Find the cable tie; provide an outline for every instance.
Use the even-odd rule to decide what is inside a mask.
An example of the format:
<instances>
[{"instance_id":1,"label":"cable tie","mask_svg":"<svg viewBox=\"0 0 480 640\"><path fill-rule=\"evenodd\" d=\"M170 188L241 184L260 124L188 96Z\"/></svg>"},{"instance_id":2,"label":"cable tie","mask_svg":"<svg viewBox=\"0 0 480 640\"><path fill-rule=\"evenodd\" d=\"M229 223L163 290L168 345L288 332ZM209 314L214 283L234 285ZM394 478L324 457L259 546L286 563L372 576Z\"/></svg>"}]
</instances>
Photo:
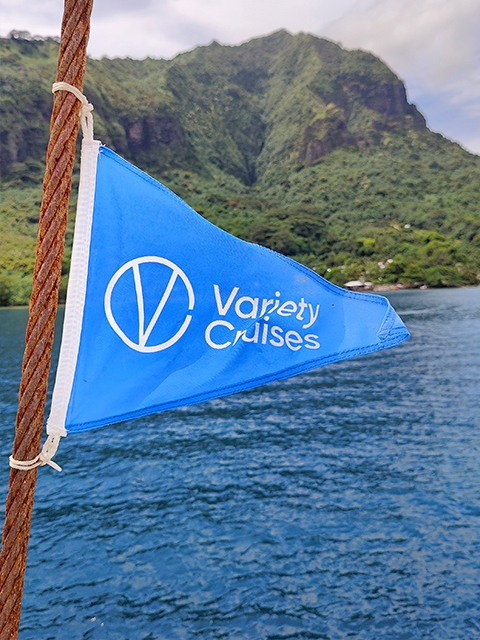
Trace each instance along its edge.
<instances>
[{"instance_id":1,"label":"cable tie","mask_svg":"<svg viewBox=\"0 0 480 640\"><path fill-rule=\"evenodd\" d=\"M93 119L92 112L94 108L92 104L88 102L86 97L77 87L65 82L55 82L52 86L52 93L59 91L68 91L75 95L81 103L81 106L79 114L82 131L85 142L94 142Z\"/></svg>"},{"instance_id":2,"label":"cable tie","mask_svg":"<svg viewBox=\"0 0 480 640\"><path fill-rule=\"evenodd\" d=\"M59 472L63 470L57 463L52 460L53 457L57 451L61 435L52 435L47 437L47 439L44 443L42 450L34 459L25 461L16 460L12 454L9 459L10 467L18 470L22 470L26 471L34 469L40 466L48 465Z\"/></svg>"}]
</instances>

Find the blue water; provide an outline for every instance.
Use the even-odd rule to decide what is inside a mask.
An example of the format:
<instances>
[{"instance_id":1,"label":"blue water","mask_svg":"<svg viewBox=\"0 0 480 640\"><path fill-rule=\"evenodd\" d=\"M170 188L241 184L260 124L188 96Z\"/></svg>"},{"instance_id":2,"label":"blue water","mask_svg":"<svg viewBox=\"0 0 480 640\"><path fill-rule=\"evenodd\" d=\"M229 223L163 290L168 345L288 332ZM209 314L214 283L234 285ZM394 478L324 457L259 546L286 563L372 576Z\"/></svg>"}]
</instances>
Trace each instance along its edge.
<instances>
[{"instance_id":1,"label":"blue water","mask_svg":"<svg viewBox=\"0 0 480 640\"><path fill-rule=\"evenodd\" d=\"M480 289L394 292L390 298L411 331L412 340L391 350L342 363L250 392L66 438L56 458L65 471L40 470L30 547L20 640L117 640L341 638L380 639L480 639ZM0 310L0 360L1 502L5 498L26 314L24 310Z\"/></svg>"}]
</instances>

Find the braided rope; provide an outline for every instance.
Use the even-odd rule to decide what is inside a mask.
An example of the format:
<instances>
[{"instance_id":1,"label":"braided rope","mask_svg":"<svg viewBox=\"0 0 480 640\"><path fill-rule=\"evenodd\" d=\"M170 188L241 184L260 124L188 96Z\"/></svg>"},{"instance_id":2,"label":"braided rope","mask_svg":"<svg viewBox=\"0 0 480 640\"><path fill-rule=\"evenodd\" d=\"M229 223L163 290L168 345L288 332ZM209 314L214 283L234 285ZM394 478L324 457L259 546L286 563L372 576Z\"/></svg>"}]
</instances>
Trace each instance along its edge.
<instances>
[{"instance_id":1,"label":"braided rope","mask_svg":"<svg viewBox=\"0 0 480 640\"><path fill-rule=\"evenodd\" d=\"M51 121L36 251L36 256L20 388L15 437L12 454L17 460L30 460L39 455L56 314L69 201L79 122L79 102L73 94L60 91L55 94ZM0 640L15 640L18 634L31 519L37 475L37 469L27 471L11 469L0 561ZM57 82L66 82L82 90L86 65L86 53L93 0L65 0L57 72Z\"/></svg>"}]
</instances>

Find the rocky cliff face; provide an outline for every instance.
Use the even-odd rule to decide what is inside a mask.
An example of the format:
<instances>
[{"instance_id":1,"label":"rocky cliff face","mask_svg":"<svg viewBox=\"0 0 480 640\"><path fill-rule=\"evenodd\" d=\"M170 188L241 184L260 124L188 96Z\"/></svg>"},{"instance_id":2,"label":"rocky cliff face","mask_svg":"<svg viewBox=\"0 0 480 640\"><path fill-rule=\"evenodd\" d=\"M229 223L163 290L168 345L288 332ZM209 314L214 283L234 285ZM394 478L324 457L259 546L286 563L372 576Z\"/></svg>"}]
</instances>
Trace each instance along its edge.
<instances>
[{"instance_id":1,"label":"rocky cliff face","mask_svg":"<svg viewBox=\"0 0 480 640\"><path fill-rule=\"evenodd\" d=\"M254 40L237 47L227 47L215 43L178 56L173 60L91 60L88 66L85 91L95 106L97 128L104 142L157 174L173 166L211 173L215 166L250 186L277 167L311 166L338 148L357 149L379 145L386 132L425 128L425 121L416 108L408 103L403 84L383 63L372 55L361 51L346 51L334 43L304 34L293 36L283 30L268 37ZM54 75L57 42L52 40L32 41L17 37L1 40L2 69L0 77L0 171L2 176L28 169L28 161L41 161L48 130L50 80Z\"/></svg>"}]
</instances>

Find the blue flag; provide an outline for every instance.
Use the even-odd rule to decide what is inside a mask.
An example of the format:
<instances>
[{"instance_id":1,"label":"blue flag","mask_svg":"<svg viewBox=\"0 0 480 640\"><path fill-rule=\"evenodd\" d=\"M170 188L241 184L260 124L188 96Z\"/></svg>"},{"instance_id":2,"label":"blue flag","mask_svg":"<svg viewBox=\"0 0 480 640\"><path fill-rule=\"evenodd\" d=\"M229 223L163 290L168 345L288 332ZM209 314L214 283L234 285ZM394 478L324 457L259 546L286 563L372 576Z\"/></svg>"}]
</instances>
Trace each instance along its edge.
<instances>
[{"instance_id":1,"label":"blue flag","mask_svg":"<svg viewBox=\"0 0 480 640\"><path fill-rule=\"evenodd\" d=\"M205 220L168 189L99 143L90 143L82 153L82 173L72 263L60 360L47 433L64 435L237 392L314 369L325 364L369 353L401 343L409 337L408 331L385 297L342 290L298 263L261 246L241 241Z\"/></svg>"}]
</instances>

